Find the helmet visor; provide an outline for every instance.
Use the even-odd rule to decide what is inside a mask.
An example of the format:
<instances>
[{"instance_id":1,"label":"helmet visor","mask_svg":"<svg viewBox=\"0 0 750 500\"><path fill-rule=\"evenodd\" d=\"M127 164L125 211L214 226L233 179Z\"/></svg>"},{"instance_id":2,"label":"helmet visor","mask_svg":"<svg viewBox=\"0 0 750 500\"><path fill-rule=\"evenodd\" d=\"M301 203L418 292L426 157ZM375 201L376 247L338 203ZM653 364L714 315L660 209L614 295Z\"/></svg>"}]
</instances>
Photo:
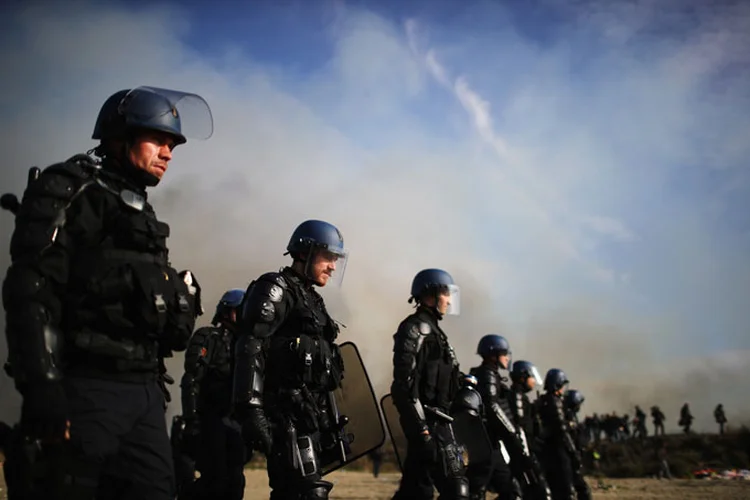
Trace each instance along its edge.
<instances>
[{"instance_id":1,"label":"helmet visor","mask_svg":"<svg viewBox=\"0 0 750 500\"><path fill-rule=\"evenodd\" d=\"M446 285L449 299L448 307L445 314L448 315L453 315L457 316L460 315L460 288L454 284Z\"/></svg>"},{"instance_id":2,"label":"helmet visor","mask_svg":"<svg viewBox=\"0 0 750 500\"><path fill-rule=\"evenodd\" d=\"M144 124L147 128L149 123L170 123L164 120L170 113L174 119L179 118L180 133L186 137L204 140L209 138L213 133L213 120L210 108L206 101L200 96L196 94L154 87L142 86L132 89L121 101L118 109L119 113L125 116L135 124Z\"/></svg>"},{"instance_id":3,"label":"helmet visor","mask_svg":"<svg viewBox=\"0 0 750 500\"><path fill-rule=\"evenodd\" d=\"M349 254L347 249L335 249L331 250L312 246L310 252L306 267L306 275L320 286L332 286L340 288L342 285Z\"/></svg>"}]
</instances>

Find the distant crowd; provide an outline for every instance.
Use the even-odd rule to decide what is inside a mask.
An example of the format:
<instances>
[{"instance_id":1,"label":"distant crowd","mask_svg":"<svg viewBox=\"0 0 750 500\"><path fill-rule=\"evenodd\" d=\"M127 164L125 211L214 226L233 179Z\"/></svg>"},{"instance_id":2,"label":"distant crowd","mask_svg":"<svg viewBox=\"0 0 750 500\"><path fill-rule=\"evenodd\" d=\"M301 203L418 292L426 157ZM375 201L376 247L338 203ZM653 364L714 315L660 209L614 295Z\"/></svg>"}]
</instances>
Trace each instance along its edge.
<instances>
[{"instance_id":1,"label":"distant crowd","mask_svg":"<svg viewBox=\"0 0 750 500\"><path fill-rule=\"evenodd\" d=\"M633 438L646 438L649 434L647 426L647 414L636 404L633 419L627 413L621 416L614 412L600 415L595 413L584 418L579 428L581 439L586 443L597 443L604 439L615 442ZM651 406L650 413L654 435L665 435L664 424L666 416L658 406ZM692 423L694 419L687 401L681 408L678 423L685 434L690 434ZM727 418L722 404L718 404L714 410L714 418L719 427L719 434L724 434Z\"/></svg>"}]
</instances>

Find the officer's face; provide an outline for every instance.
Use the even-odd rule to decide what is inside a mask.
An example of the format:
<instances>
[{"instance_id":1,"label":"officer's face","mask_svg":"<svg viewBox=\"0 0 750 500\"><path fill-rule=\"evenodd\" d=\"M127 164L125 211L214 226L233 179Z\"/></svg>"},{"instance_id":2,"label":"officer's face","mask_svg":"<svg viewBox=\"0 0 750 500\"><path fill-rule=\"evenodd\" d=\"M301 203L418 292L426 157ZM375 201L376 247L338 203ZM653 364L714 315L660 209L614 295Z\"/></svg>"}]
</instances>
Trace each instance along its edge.
<instances>
[{"instance_id":1,"label":"officer's face","mask_svg":"<svg viewBox=\"0 0 750 500\"><path fill-rule=\"evenodd\" d=\"M172 150L175 146L174 139L168 134L155 131L150 131L136 137L133 144L128 153L130 162L137 168L145 171L160 180L167 170L168 164L172 157Z\"/></svg>"},{"instance_id":2,"label":"officer's face","mask_svg":"<svg viewBox=\"0 0 750 500\"><path fill-rule=\"evenodd\" d=\"M325 286L333 273L336 269L336 263L338 259L338 256L328 251L321 251L315 253L312 260L310 268L309 275L315 284L321 287Z\"/></svg>"},{"instance_id":3,"label":"officer's face","mask_svg":"<svg viewBox=\"0 0 750 500\"><path fill-rule=\"evenodd\" d=\"M526 380L526 386L528 390L532 390L535 388L536 384L536 379L533 377L528 377Z\"/></svg>"},{"instance_id":4,"label":"officer's face","mask_svg":"<svg viewBox=\"0 0 750 500\"><path fill-rule=\"evenodd\" d=\"M507 369L510 361L510 355L506 353L498 356L498 362L501 368L506 369Z\"/></svg>"},{"instance_id":5,"label":"officer's face","mask_svg":"<svg viewBox=\"0 0 750 500\"><path fill-rule=\"evenodd\" d=\"M450 305L450 292L446 290L441 292L438 296L437 305L437 309L439 313L445 315Z\"/></svg>"}]
</instances>

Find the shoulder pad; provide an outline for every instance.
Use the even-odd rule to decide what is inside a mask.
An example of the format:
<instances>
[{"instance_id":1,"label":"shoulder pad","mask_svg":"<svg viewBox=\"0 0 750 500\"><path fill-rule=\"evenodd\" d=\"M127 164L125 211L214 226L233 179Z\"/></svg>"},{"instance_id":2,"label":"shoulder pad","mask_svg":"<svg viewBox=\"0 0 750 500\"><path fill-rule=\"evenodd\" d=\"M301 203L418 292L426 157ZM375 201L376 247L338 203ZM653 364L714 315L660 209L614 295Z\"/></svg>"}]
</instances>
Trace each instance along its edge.
<instances>
[{"instance_id":1,"label":"shoulder pad","mask_svg":"<svg viewBox=\"0 0 750 500\"><path fill-rule=\"evenodd\" d=\"M64 162L53 164L45 168L42 173L45 174L53 174L64 175L81 178L82 179L90 178L100 167L87 155L80 154L72 157Z\"/></svg>"},{"instance_id":2,"label":"shoulder pad","mask_svg":"<svg viewBox=\"0 0 750 500\"><path fill-rule=\"evenodd\" d=\"M190 341L192 343L203 343L207 338L211 336L219 333L216 328L207 326L208 327L202 327L196 330L193 334Z\"/></svg>"},{"instance_id":3,"label":"shoulder pad","mask_svg":"<svg viewBox=\"0 0 750 500\"><path fill-rule=\"evenodd\" d=\"M285 289L288 287L288 283L282 273L278 272L269 272L260 276L257 281L263 281L273 283Z\"/></svg>"},{"instance_id":4,"label":"shoulder pad","mask_svg":"<svg viewBox=\"0 0 750 500\"><path fill-rule=\"evenodd\" d=\"M416 339L427 335L430 333L431 329L427 323L415 321L413 317L409 317L401 323L397 332L396 337L401 335L411 339Z\"/></svg>"},{"instance_id":5,"label":"shoulder pad","mask_svg":"<svg viewBox=\"0 0 750 500\"><path fill-rule=\"evenodd\" d=\"M258 297L258 294L267 298L274 302L280 302L284 295L285 290L287 290L287 283L284 277L279 273L266 273L258 278L251 286L251 296Z\"/></svg>"}]
</instances>

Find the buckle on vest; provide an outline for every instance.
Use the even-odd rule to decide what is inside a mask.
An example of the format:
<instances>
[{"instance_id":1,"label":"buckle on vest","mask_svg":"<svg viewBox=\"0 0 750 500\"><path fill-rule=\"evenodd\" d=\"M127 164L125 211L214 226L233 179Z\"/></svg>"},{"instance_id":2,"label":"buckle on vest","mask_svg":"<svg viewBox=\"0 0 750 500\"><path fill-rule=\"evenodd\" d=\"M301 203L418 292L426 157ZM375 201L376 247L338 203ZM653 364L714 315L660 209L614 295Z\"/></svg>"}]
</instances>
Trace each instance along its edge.
<instances>
[{"instance_id":1,"label":"buckle on vest","mask_svg":"<svg viewBox=\"0 0 750 500\"><path fill-rule=\"evenodd\" d=\"M190 308L189 304L185 295L183 294L178 294L178 302L179 308L181 312L185 313L189 312Z\"/></svg>"},{"instance_id":2,"label":"buckle on vest","mask_svg":"<svg viewBox=\"0 0 750 500\"><path fill-rule=\"evenodd\" d=\"M157 312L161 314L165 313L167 310L167 306L162 294L155 294L154 297L154 302Z\"/></svg>"}]
</instances>

